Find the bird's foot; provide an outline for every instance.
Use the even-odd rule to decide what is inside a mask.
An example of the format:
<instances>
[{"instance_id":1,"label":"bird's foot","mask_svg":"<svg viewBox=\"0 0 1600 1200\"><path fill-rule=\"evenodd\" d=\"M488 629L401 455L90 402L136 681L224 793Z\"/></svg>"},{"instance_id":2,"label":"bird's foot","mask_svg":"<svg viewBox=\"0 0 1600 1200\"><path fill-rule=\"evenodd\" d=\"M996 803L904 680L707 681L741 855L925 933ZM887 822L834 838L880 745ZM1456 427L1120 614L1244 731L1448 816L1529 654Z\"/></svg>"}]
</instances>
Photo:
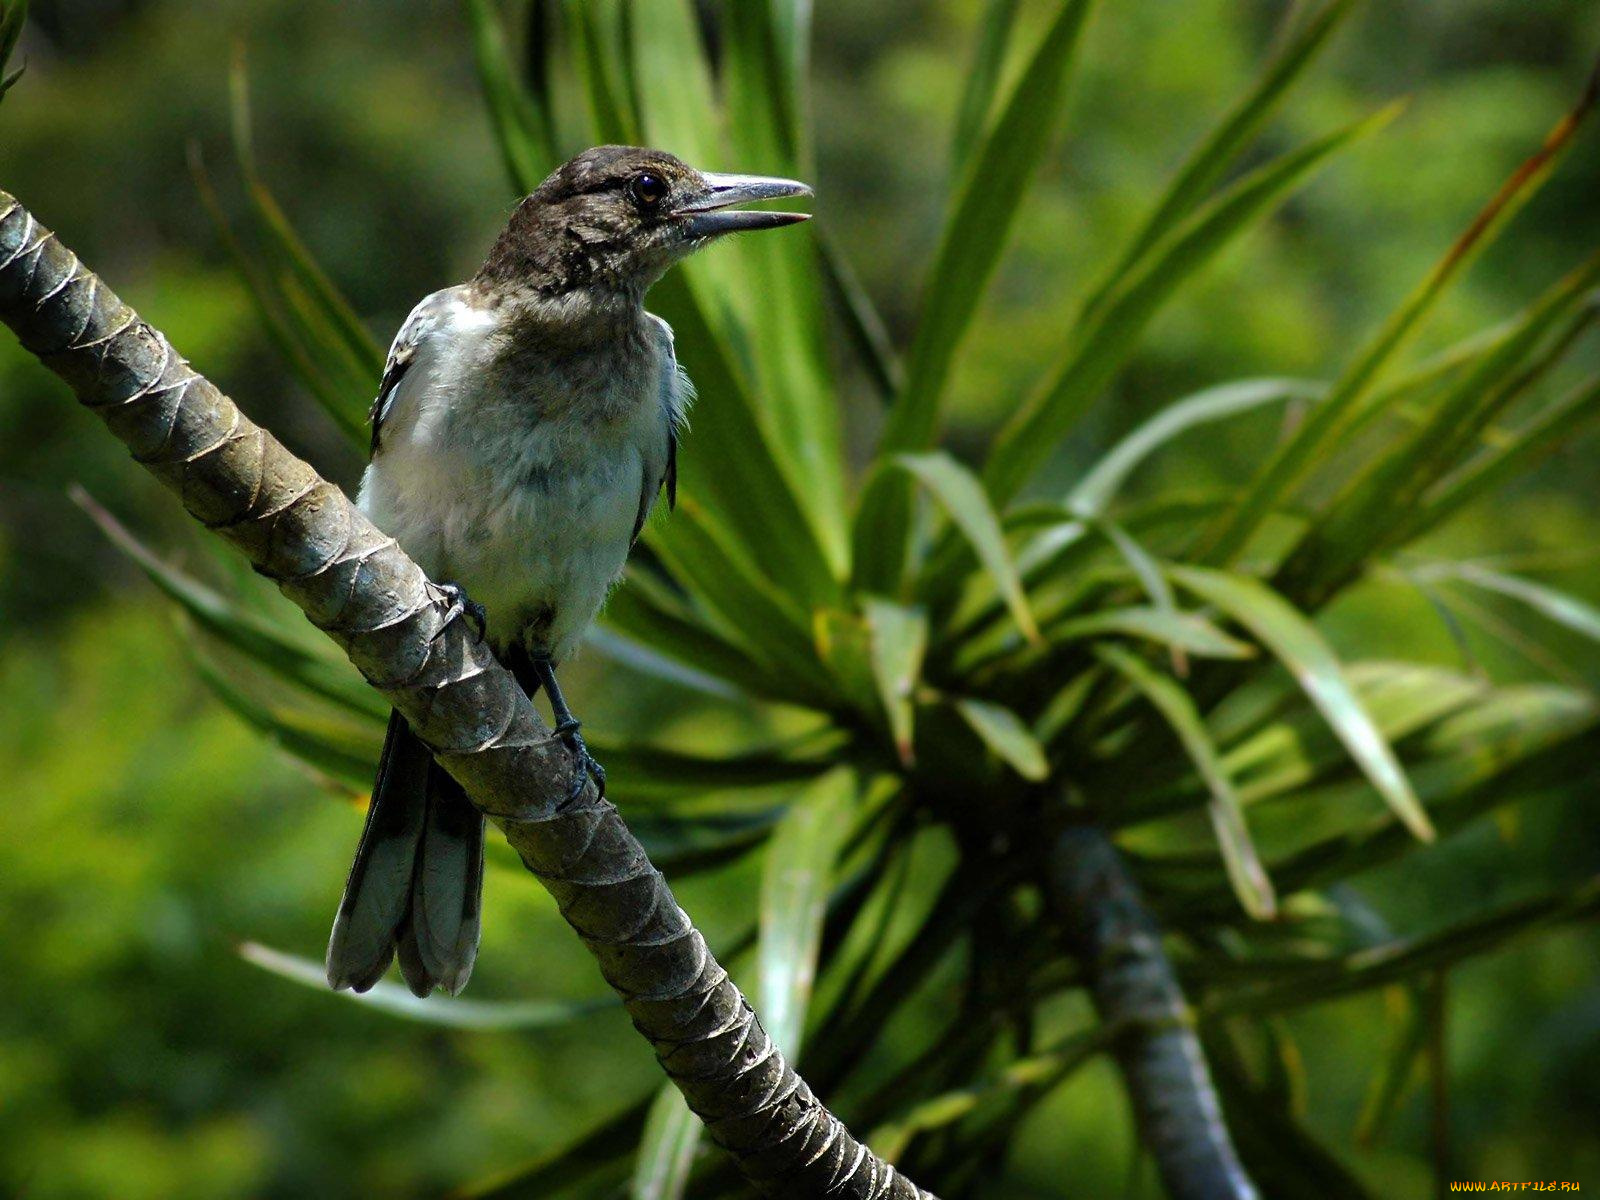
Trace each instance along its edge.
<instances>
[{"instance_id":1,"label":"bird's foot","mask_svg":"<svg viewBox=\"0 0 1600 1200\"><path fill-rule=\"evenodd\" d=\"M567 798L567 804L574 803L581 795L588 780L594 779L600 798L604 797L606 789L606 774L603 768L590 754L580 733L581 723L570 717L557 723L553 730L553 735L563 740L575 757L575 764Z\"/></svg>"},{"instance_id":2,"label":"bird's foot","mask_svg":"<svg viewBox=\"0 0 1600 1200\"><path fill-rule=\"evenodd\" d=\"M440 632L456 619L466 617L475 626L477 643L481 644L486 636L487 616L484 606L471 599L460 585L447 582L436 585L449 604Z\"/></svg>"}]
</instances>

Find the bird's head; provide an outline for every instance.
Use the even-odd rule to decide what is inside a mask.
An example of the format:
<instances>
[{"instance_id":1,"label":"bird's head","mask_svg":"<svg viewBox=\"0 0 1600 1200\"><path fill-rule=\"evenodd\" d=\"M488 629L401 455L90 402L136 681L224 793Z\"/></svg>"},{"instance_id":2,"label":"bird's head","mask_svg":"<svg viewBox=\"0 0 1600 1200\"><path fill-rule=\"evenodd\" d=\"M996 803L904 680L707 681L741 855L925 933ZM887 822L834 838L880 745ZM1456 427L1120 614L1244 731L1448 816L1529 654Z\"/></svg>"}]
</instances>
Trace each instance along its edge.
<instances>
[{"instance_id":1,"label":"bird's head","mask_svg":"<svg viewBox=\"0 0 1600 1200\"><path fill-rule=\"evenodd\" d=\"M486 260L478 279L499 285L529 287L549 297L575 291L639 296L679 259L727 233L775 228L805 220L809 214L735 209L738 204L782 197L811 195L807 185L788 179L700 172L664 151L634 147L604 146L584 151L558 168L520 203Z\"/></svg>"}]
</instances>

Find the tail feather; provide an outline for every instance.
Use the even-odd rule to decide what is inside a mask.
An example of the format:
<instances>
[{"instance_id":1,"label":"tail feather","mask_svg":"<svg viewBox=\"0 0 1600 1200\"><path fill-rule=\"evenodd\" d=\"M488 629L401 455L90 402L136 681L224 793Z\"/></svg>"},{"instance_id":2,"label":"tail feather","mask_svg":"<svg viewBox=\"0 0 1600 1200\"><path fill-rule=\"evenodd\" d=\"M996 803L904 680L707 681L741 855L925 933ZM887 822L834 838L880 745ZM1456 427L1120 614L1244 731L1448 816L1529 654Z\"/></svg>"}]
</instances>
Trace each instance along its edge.
<instances>
[{"instance_id":1,"label":"tail feather","mask_svg":"<svg viewBox=\"0 0 1600 1200\"><path fill-rule=\"evenodd\" d=\"M332 987L366 991L384 975L398 950L404 977L415 994L426 995L437 985L456 993L465 985L475 959L480 924L483 859L483 819L445 772L434 764L427 749L398 712L392 714L364 830L329 943L327 975Z\"/></svg>"},{"instance_id":2,"label":"tail feather","mask_svg":"<svg viewBox=\"0 0 1600 1200\"><path fill-rule=\"evenodd\" d=\"M456 995L465 986L474 965L481 926L481 899L483 875L484 817L467 799L458 784L434 763L428 789L428 814L413 884L410 925L418 955L432 986L439 986Z\"/></svg>"},{"instance_id":3,"label":"tail feather","mask_svg":"<svg viewBox=\"0 0 1600 1200\"><path fill-rule=\"evenodd\" d=\"M409 911L396 933L394 944L402 977L414 995L425 997L431 993L435 981L421 958L414 926Z\"/></svg>"},{"instance_id":4,"label":"tail feather","mask_svg":"<svg viewBox=\"0 0 1600 1200\"><path fill-rule=\"evenodd\" d=\"M430 757L425 745L412 734L403 717L396 711L391 716L362 835L333 928L327 955L327 976L332 987L367 991L386 971L393 957L396 930L407 914L417 848L423 833L426 787Z\"/></svg>"}]
</instances>

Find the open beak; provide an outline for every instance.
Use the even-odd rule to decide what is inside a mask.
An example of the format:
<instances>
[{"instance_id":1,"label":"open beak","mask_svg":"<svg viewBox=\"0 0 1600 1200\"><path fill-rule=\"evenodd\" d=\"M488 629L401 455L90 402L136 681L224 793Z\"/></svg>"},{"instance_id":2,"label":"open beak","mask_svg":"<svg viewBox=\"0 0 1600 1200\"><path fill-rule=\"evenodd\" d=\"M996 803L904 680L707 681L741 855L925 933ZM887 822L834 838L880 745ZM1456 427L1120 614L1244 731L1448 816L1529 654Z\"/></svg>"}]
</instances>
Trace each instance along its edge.
<instances>
[{"instance_id":1,"label":"open beak","mask_svg":"<svg viewBox=\"0 0 1600 1200\"><path fill-rule=\"evenodd\" d=\"M690 237L703 239L734 232L774 228L807 220L811 214L770 211L730 211L734 205L783 197L812 195L811 188L795 180L747 175L704 173L705 188L675 208L674 214L685 218Z\"/></svg>"}]
</instances>

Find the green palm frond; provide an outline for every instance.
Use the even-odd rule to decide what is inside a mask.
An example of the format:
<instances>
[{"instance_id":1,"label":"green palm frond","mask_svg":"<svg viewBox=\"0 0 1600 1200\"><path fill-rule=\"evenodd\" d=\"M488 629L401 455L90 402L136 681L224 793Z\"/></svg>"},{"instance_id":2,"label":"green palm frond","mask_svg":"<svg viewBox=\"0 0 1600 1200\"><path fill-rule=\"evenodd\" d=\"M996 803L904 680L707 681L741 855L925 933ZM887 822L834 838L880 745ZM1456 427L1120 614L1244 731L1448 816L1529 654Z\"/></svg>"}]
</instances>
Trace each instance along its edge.
<instances>
[{"instance_id":1,"label":"green palm frond","mask_svg":"<svg viewBox=\"0 0 1600 1200\"><path fill-rule=\"evenodd\" d=\"M1060 124L1075 62L1093 51L1088 0L1050 4L1036 44L1017 55L1022 5L990 0L952 136L954 177L918 320L895 345L828 230L719 248L651 292L699 389L676 515L653 525L595 640L596 658L671 691L675 721L734 710L762 736L667 748L593 731L615 792L668 872L707 874L738 863L763 870L754 953L763 1014L819 1087L843 1087L884 1155L951 1169L1011 1137L1025 1115L1102 1047L1100 1035L1054 1028L1035 1051L1023 1034L1082 973L1042 950L1049 925L1032 892L1040 832L1056 820L1091 820L1117 832L1158 915L1183 936L1210 1046L1219 1023L1418 979L1535 929L1594 916L1596 885L1487 912L1436 932L1352 950L1326 890L1577 773L1600 715L1594 695L1569 679L1499 680L1341 642L1323 622L1324 605L1356 580L1413 579L1450 604L1485 593L1584 641L1600 640L1600 610L1588 599L1498 567L1404 550L1595 423L1600 385L1591 378L1548 400L1543 389L1594 318L1600 258L1582 265L1519 313L1414 365L1400 355L1462 273L1552 172L1588 108L1581 103L1331 381L1263 375L1174 396L1047 496L1027 488L1135 357L1147 329L1192 281L1320 171L1395 118L1396 104L1291 148L1244 159L1354 5L1332 0L1310 15L1197 146L1073 308L1077 317L985 453L939 449L936 438L1019 210ZM515 188L528 190L572 141L655 141L704 166L810 173L808 3L611 0L564 4L548 31L578 93L554 104L548 82L524 78L497 4L463 2L492 131ZM199 669L230 708L326 777L364 788L384 712L358 678L226 587L179 570L96 511L96 518L203 635ZM204 171L197 178L272 337L336 427L360 443L382 351L299 237L252 160L242 69L235 82L237 168L248 206L237 237ZM585 1138L471 1193L679 1195L701 1173L698 1130L675 1093L643 1097ZM1353 1188L1342 1167L1281 1106L1224 1048L1220 1086L1246 1156L1264 1180L1306 1176ZM1301 416L1253 477L1175 488L1146 464L1194 453L1185 436L1218 421L1271 430L1287 405ZM881 439L863 463L846 454L846 353L889 403ZM879 1036L930 995L962 1015L933 1058ZM1414 1021L1376 1071L1366 1133L1389 1120L1419 1055ZM1381 451L1352 462L1340 439L1383 431ZM20 5L0 19L0 63L15 39ZM517 1020L511 1007L479 1014L486 1025Z\"/></svg>"}]
</instances>

